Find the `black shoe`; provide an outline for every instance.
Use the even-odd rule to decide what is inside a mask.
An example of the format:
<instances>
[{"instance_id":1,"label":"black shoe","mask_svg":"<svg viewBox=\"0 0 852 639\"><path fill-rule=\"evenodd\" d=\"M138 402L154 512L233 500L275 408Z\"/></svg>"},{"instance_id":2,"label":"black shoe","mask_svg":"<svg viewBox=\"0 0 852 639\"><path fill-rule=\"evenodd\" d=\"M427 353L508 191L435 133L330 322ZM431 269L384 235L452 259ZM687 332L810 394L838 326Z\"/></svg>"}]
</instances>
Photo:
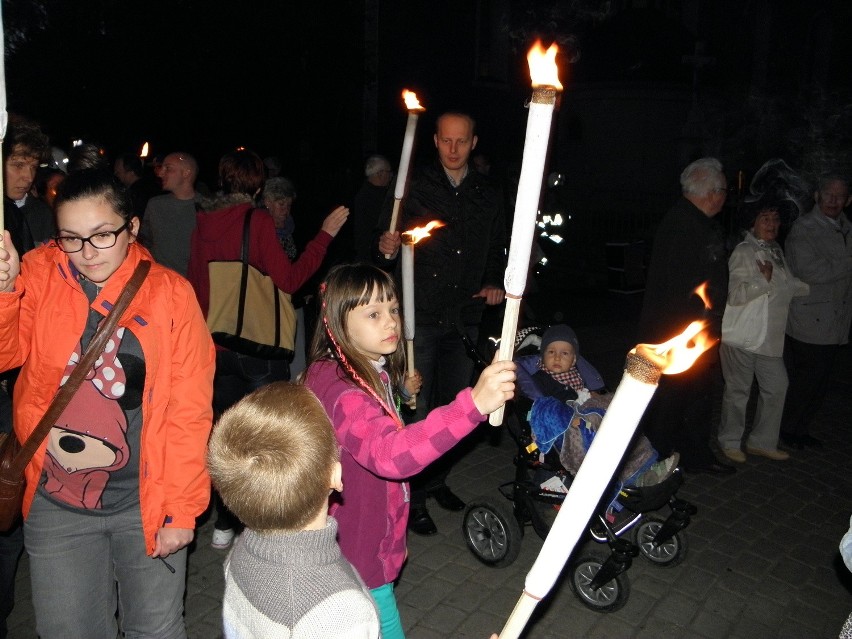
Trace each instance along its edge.
<instances>
[{"instance_id":1,"label":"black shoe","mask_svg":"<svg viewBox=\"0 0 852 639\"><path fill-rule=\"evenodd\" d=\"M805 446L802 440L802 438L794 434L782 432L779 433L779 438L782 444L791 449L799 450L803 450Z\"/></svg>"},{"instance_id":2,"label":"black shoe","mask_svg":"<svg viewBox=\"0 0 852 639\"><path fill-rule=\"evenodd\" d=\"M409 515L408 524L408 530L423 536L429 536L437 534L437 527L425 507L418 506L412 508Z\"/></svg>"},{"instance_id":3,"label":"black shoe","mask_svg":"<svg viewBox=\"0 0 852 639\"><path fill-rule=\"evenodd\" d=\"M799 441L803 447L822 448L823 444L822 440L813 437L807 434L806 434L799 437Z\"/></svg>"},{"instance_id":4,"label":"black shoe","mask_svg":"<svg viewBox=\"0 0 852 639\"><path fill-rule=\"evenodd\" d=\"M711 462L711 463L691 465L685 466L684 469L688 474L712 474L725 475L734 474L736 471L736 467L718 462Z\"/></svg>"},{"instance_id":5,"label":"black shoe","mask_svg":"<svg viewBox=\"0 0 852 639\"><path fill-rule=\"evenodd\" d=\"M444 509L455 512L463 510L465 507L465 503L458 497L445 485L444 485L432 490L428 494L435 498L438 504Z\"/></svg>"}]
</instances>

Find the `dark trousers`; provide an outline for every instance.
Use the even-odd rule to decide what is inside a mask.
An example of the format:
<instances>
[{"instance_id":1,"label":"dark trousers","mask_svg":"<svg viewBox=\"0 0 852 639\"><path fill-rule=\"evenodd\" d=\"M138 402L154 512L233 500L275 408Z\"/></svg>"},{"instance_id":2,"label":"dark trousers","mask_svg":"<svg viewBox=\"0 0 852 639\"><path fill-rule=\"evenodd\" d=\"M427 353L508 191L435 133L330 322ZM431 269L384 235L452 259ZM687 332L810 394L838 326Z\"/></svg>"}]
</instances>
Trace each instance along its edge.
<instances>
[{"instance_id":1,"label":"dark trousers","mask_svg":"<svg viewBox=\"0 0 852 639\"><path fill-rule=\"evenodd\" d=\"M23 550L23 526L19 523L11 530L0 534L0 639L4 639L7 635L7 618L14 606L15 594L15 581L18 562Z\"/></svg>"},{"instance_id":2,"label":"dark trousers","mask_svg":"<svg viewBox=\"0 0 852 639\"><path fill-rule=\"evenodd\" d=\"M288 381L290 377L289 360L266 360L243 355L230 351L217 351L213 404L216 418L228 408L253 391L267 384L277 381ZM214 527L221 530L232 529L239 524L235 516L228 510L214 490L213 497L217 515Z\"/></svg>"},{"instance_id":3,"label":"dark trousers","mask_svg":"<svg viewBox=\"0 0 852 639\"><path fill-rule=\"evenodd\" d=\"M824 399L834 362L840 345L820 345L803 342L787 335L785 339L784 358L788 373L789 383L781 426L781 431L786 434L801 437L809 434L812 418Z\"/></svg>"},{"instance_id":4,"label":"dark trousers","mask_svg":"<svg viewBox=\"0 0 852 639\"><path fill-rule=\"evenodd\" d=\"M712 416L714 389L714 376L719 374L717 363L717 349L714 348L700 357L688 370L676 375L662 375L659 385L640 423L643 432L663 459L675 451L680 453L684 466L706 465L717 461L709 445L712 428Z\"/></svg>"},{"instance_id":5,"label":"dark trousers","mask_svg":"<svg viewBox=\"0 0 852 639\"><path fill-rule=\"evenodd\" d=\"M474 367L474 361L468 356L458 330L454 327L417 325L415 333L414 349L415 355L414 366L423 376L423 385L417 399L417 407L413 421L422 421L433 408L445 405L452 401L459 391L471 384ZM427 492L445 484L448 475L459 456L459 448L449 451L410 480L412 506L421 506L425 504ZM463 328L473 343L477 343L478 329L475 325Z\"/></svg>"}]
</instances>

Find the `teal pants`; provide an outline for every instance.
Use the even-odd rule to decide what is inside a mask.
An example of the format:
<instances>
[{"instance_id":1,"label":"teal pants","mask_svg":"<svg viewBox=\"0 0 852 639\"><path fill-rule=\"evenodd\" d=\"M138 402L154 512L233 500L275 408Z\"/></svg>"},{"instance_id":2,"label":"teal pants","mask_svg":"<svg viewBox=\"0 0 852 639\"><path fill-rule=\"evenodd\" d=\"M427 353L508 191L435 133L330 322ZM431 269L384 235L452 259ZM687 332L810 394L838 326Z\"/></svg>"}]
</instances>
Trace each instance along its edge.
<instances>
[{"instance_id":1,"label":"teal pants","mask_svg":"<svg viewBox=\"0 0 852 639\"><path fill-rule=\"evenodd\" d=\"M370 591L376 604L378 610L381 629L381 635L383 639L405 639L400 617L395 598L393 588L393 584L386 584Z\"/></svg>"}]
</instances>

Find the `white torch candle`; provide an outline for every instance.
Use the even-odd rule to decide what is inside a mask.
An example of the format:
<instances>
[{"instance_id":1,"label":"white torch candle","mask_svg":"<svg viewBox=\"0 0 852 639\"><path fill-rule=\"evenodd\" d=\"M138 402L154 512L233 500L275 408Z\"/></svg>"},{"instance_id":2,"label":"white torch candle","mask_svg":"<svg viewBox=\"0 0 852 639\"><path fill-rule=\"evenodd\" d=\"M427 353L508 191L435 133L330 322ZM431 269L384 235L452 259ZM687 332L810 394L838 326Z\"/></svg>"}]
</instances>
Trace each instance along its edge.
<instances>
[{"instance_id":1,"label":"white torch candle","mask_svg":"<svg viewBox=\"0 0 852 639\"><path fill-rule=\"evenodd\" d=\"M409 111L407 121L401 153L399 167L394 190L394 198L400 200L404 197L405 191L418 119L419 113L416 111Z\"/></svg>"},{"instance_id":2,"label":"white torch candle","mask_svg":"<svg viewBox=\"0 0 852 639\"><path fill-rule=\"evenodd\" d=\"M409 375L413 374L415 370L414 358L415 316L414 287L414 245L421 240L431 235L430 231L445 225L438 220L433 220L423 227L417 227L402 233L401 257L402 281L403 329L403 335L406 341L407 357L407 370ZM416 394L407 403L412 409L416 409Z\"/></svg>"},{"instance_id":3,"label":"white torch candle","mask_svg":"<svg viewBox=\"0 0 852 639\"><path fill-rule=\"evenodd\" d=\"M588 451L572 483L536 560L526 577L524 591L500 635L500 639L517 639L538 602L549 593L582 535L615 474L643 414L655 391L662 373L675 374L688 369L699 355L715 343L706 335L704 322L694 322L682 333L660 346L639 345L628 355L624 374Z\"/></svg>"},{"instance_id":4,"label":"white torch candle","mask_svg":"<svg viewBox=\"0 0 852 639\"><path fill-rule=\"evenodd\" d=\"M551 129L552 117L556 102L557 92L562 88L556 73L555 56L558 50L554 44L545 52L538 41L528 55L534 88L529 110L524 148L511 236L507 267L504 276L506 300L499 352L499 361L511 360L521 301L526 284L535 226ZM504 410L502 406L490 415L489 421L494 427L502 424ZM535 76L542 70L549 75L544 81ZM540 63L550 61L550 66L534 66Z\"/></svg>"},{"instance_id":5,"label":"white torch candle","mask_svg":"<svg viewBox=\"0 0 852 639\"><path fill-rule=\"evenodd\" d=\"M405 194L419 113L426 110L420 104L415 93L404 89L402 95L408 111L408 115L394 191L394 203L389 228L392 234L396 228L401 202ZM386 254L384 258L391 259L392 255Z\"/></svg>"},{"instance_id":6,"label":"white torch candle","mask_svg":"<svg viewBox=\"0 0 852 639\"><path fill-rule=\"evenodd\" d=\"M401 249L403 321L404 337L407 340L413 340L415 335L414 278L413 277L414 269L414 242L403 241Z\"/></svg>"},{"instance_id":7,"label":"white torch candle","mask_svg":"<svg viewBox=\"0 0 852 639\"><path fill-rule=\"evenodd\" d=\"M5 75L5 55L0 55L0 152L2 152L2 144L6 133L8 120ZM0 10L0 53L5 52L5 42L2 18L2 13ZM0 246L3 246L4 216L3 207L0 205ZM0 169L0 193L4 193L4 171Z\"/></svg>"},{"instance_id":8,"label":"white torch candle","mask_svg":"<svg viewBox=\"0 0 852 639\"><path fill-rule=\"evenodd\" d=\"M414 247L415 241L404 240L401 247L402 273L403 319L403 335L406 342L406 358L408 375L412 375L415 369L414 352L415 320L414 295L414 281L413 277L414 267ZM416 409L416 394L412 396L406 403L412 409Z\"/></svg>"},{"instance_id":9,"label":"white torch candle","mask_svg":"<svg viewBox=\"0 0 852 639\"><path fill-rule=\"evenodd\" d=\"M516 639L523 629L537 602L547 595L558 578L577 542L582 536L604 493L608 488L644 412L656 389L661 370L648 361L636 355L634 350L629 356L626 370L592 443L572 483L541 550L525 581L524 591L515 609L500 634L500 639Z\"/></svg>"}]
</instances>

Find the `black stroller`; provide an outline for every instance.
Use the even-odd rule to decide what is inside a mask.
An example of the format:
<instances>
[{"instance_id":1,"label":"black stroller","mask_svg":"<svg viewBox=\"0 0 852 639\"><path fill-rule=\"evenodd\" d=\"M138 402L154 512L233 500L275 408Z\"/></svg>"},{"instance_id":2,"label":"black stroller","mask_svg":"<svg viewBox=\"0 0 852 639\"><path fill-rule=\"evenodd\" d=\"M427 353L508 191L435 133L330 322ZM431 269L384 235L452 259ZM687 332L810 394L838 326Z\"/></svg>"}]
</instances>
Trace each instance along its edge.
<instances>
[{"instance_id":1,"label":"black stroller","mask_svg":"<svg viewBox=\"0 0 852 639\"><path fill-rule=\"evenodd\" d=\"M605 497L590 524L588 533L589 541L575 552L568 569L571 587L581 602L592 610L606 612L618 610L628 601L630 588L627 572L635 556L641 555L657 566L675 566L683 560L688 549L684 532L696 510L693 505L675 496L683 481L682 472L677 468L661 483L647 487L623 486L614 500ZM565 488L571 483L571 475L561 464L558 453L553 449L543 456L534 442L526 417L533 401L525 397L517 397L507 406L505 423L519 450L514 458L515 479L498 486L499 491L507 500L485 497L470 501L464 513L462 531L469 549L482 562L493 567L507 567L517 558L526 526L530 525L539 537L545 538L565 497ZM537 352L536 330L540 339L541 329L533 328L519 332L517 355L525 354L523 339L532 336L532 344L525 352ZM605 551L596 545L609 546Z\"/></svg>"}]
</instances>

